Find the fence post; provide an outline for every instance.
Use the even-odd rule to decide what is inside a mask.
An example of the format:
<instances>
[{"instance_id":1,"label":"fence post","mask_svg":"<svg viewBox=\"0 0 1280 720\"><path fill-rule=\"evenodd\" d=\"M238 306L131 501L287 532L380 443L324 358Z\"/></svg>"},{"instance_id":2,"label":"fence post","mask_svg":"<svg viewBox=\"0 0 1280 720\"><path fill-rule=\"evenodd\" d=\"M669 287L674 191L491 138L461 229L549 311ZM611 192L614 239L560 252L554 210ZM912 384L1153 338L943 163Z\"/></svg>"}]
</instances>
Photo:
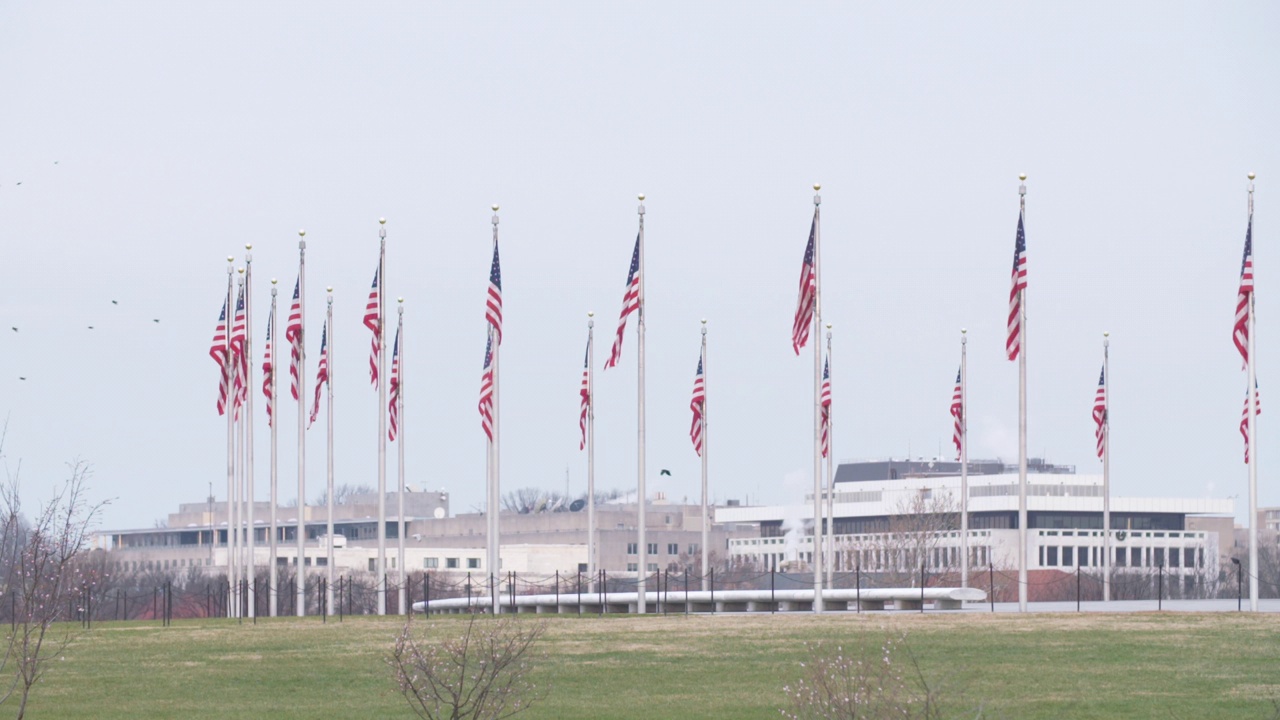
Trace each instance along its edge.
<instances>
[{"instance_id":1,"label":"fence post","mask_svg":"<svg viewBox=\"0 0 1280 720\"><path fill-rule=\"evenodd\" d=\"M715 582L715 578L714 567L712 567L709 572L710 580L710 594L711 612L714 616L716 609L714 600Z\"/></svg>"},{"instance_id":2,"label":"fence post","mask_svg":"<svg viewBox=\"0 0 1280 720\"><path fill-rule=\"evenodd\" d=\"M1077 580L1077 612L1081 612L1081 577L1080 566L1077 566L1076 578Z\"/></svg>"},{"instance_id":3,"label":"fence post","mask_svg":"<svg viewBox=\"0 0 1280 720\"><path fill-rule=\"evenodd\" d=\"M153 619L159 619L158 602L158 594L159 588L153 588Z\"/></svg>"},{"instance_id":4,"label":"fence post","mask_svg":"<svg viewBox=\"0 0 1280 720\"><path fill-rule=\"evenodd\" d=\"M857 605L856 612L860 614L861 608L860 594L861 588L860 561L855 565L856 583L856 603Z\"/></svg>"},{"instance_id":5,"label":"fence post","mask_svg":"<svg viewBox=\"0 0 1280 720\"><path fill-rule=\"evenodd\" d=\"M989 597L991 608L991 612L995 613L994 602L994 595L995 591L994 584L994 574L993 563L989 563Z\"/></svg>"},{"instance_id":6,"label":"fence post","mask_svg":"<svg viewBox=\"0 0 1280 720\"><path fill-rule=\"evenodd\" d=\"M689 604L690 606L688 595L689 590L688 583L688 569L686 565L684 569L684 594L685 598L684 613L687 617L689 613Z\"/></svg>"},{"instance_id":7,"label":"fence post","mask_svg":"<svg viewBox=\"0 0 1280 720\"><path fill-rule=\"evenodd\" d=\"M926 575L926 566L924 562L922 562L921 573L921 606L920 611L923 615L924 610Z\"/></svg>"},{"instance_id":8,"label":"fence post","mask_svg":"<svg viewBox=\"0 0 1280 720\"><path fill-rule=\"evenodd\" d=\"M776 601L775 578L775 569L770 567L770 589L771 599L770 603L771 607L771 614L776 613Z\"/></svg>"},{"instance_id":9,"label":"fence post","mask_svg":"<svg viewBox=\"0 0 1280 720\"><path fill-rule=\"evenodd\" d=\"M1162 562L1158 567L1158 611L1162 610L1163 578L1164 565Z\"/></svg>"}]
</instances>

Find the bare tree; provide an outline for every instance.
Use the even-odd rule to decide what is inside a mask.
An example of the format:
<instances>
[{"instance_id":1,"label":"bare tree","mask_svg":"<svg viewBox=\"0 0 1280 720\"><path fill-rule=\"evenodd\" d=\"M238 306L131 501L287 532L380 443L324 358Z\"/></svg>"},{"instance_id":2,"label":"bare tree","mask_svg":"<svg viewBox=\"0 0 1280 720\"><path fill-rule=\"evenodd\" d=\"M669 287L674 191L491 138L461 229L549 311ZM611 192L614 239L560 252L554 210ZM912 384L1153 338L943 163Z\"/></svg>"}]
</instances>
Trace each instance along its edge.
<instances>
[{"instance_id":1,"label":"bare tree","mask_svg":"<svg viewBox=\"0 0 1280 720\"><path fill-rule=\"evenodd\" d=\"M423 632L415 632L413 623L408 621L396 639L390 660L400 690L413 710L425 720L471 718L478 720L496 720L509 717L527 709L544 694L546 688L539 688L529 680L533 657L532 648L545 632L545 623L532 623L511 617L478 620L475 614L469 616L460 636L433 637L446 627L445 623L428 625Z\"/></svg>"},{"instance_id":2,"label":"bare tree","mask_svg":"<svg viewBox=\"0 0 1280 720\"><path fill-rule=\"evenodd\" d=\"M341 505L353 504L355 496L376 494L376 490L371 486L363 484L359 485L343 484L335 486L334 491L334 505ZM328 502L328 494L326 490L318 496L313 502L313 506L326 506Z\"/></svg>"},{"instance_id":3,"label":"bare tree","mask_svg":"<svg viewBox=\"0 0 1280 720\"><path fill-rule=\"evenodd\" d=\"M84 462L70 464L70 477L55 489L53 496L38 511L30 523L24 522L18 480L14 475L0 489L0 535L4 552L4 592L8 595L14 615L12 627L0 661L0 672L12 674L9 685L0 690L0 704L16 697L18 703L17 718L23 718L32 687L42 675L50 659L59 656L71 639L72 627L68 622L54 633L54 624L63 609L81 597L85 583L76 561L87 546L90 530L97 521L106 502L92 503L86 496L89 469Z\"/></svg>"},{"instance_id":4,"label":"bare tree","mask_svg":"<svg viewBox=\"0 0 1280 720\"><path fill-rule=\"evenodd\" d=\"M957 563L951 562L950 544L945 542L949 535L959 530L960 521L957 501L949 491L934 489L920 489L900 499L888 521L886 531L869 534L846 546L846 557L861 551L874 561L860 565L863 570L879 574L889 584L914 586L919 583L921 567L926 565L933 573L950 571Z\"/></svg>"}]
</instances>

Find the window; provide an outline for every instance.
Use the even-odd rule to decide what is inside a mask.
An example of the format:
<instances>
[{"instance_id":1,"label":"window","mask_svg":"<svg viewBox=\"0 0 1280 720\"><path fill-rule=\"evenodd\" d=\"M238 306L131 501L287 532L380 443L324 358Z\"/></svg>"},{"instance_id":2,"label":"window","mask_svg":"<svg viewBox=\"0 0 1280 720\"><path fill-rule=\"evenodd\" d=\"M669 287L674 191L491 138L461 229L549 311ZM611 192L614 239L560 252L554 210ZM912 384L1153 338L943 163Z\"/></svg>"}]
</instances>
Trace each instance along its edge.
<instances>
[{"instance_id":1,"label":"window","mask_svg":"<svg viewBox=\"0 0 1280 720\"><path fill-rule=\"evenodd\" d=\"M634 555L638 553L638 543L627 543L627 555Z\"/></svg>"},{"instance_id":2,"label":"window","mask_svg":"<svg viewBox=\"0 0 1280 720\"><path fill-rule=\"evenodd\" d=\"M480 562L479 558L467 558L467 569L480 569Z\"/></svg>"},{"instance_id":3,"label":"window","mask_svg":"<svg viewBox=\"0 0 1280 720\"><path fill-rule=\"evenodd\" d=\"M1062 547L1062 565L1066 567L1074 566L1073 553L1074 548L1070 546Z\"/></svg>"},{"instance_id":4,"label":"window","mask_svg":"<svg viewBox=\"0 0 1280 720\"><path fill-rule=\"evenodd\" d=\"M368 561L368 572L376 572L376 559L370 558Z\"/></svg>"},{"instance_id":5,"label":"window","mask_svg":"<svg viewBox=\"0 0 1280 720\"><path fill-rule=\"evenodd\" d=\"M638 568L638 563L627 563L627 572L636 572Z\"/></svg>"},{"instance_id":6,"label":"window","mask_svg":"<svg viewBox=\"0 0 1280 720\"><path fill-rule=\"evenodd\" d=\"M1195 567L1195 548L1184 548L1184 567Z\"/></svg>"},{"instance_id":7,"label":"window","mask_svg":"<svg viewBox=\"0 0 1280 720\"><path fill-rule=\"evenodd\" d=\"M455 557L456 558L446 558L446 569L455 569L459 568L459 559Z\"/></svg>"},{"instance_id":8,"label":"window","mask_svg":"<svg viewBox=\"0 0 1280 720\"><path fill-rule=\"evenodd\" d=\"M648 572L658 572L658 563L647 563Z\"/></svg>"},{"instance_id":9,"label":"window","mask_svg":"<svg viewBox=\"0 0 1280 720\"><path fill-rule=\"evenodd\" d=\"M439 558L435 557L428 557L424 559L424 568L429 569L435 569L439 567Z\"/></svg>"},{"instance_id":10,"label":"window","mask_svg":"<svg viewBox=\"0 0 1280 720\"><path fill-rule=\"evenodd\" d=\"M679 555L679 547L678 543L668 543L667 548L667 554L672 555Z\"/></svg>"},{"instance_id":11,"label":"window","mask_svg":"<svg viewBox=\"0 0 1280 720\"><path fill-rule=\"evenodd\" d=\"M1165 548L1154 548L1154 564L1157 566L1163 566L1165 562Z\"/></svg>"},{"instance_id":12,"label":"window","mask_svg":"<svg viewBox=\"0 0 1280 720\"><path fill-rule=\"evenodd\" d=\"M328 566L328 557L316 557L316 566Z\"/></svg>"},{"instance_id":13,"label":"window","mask_svg":"<svg viewBox=\"0 0 1280 720\"><path fill-rule=\"evenodd\" d=\"M658 554L658 543L647 543L647 554L654 555Z\"/></svg>"},{"instance_id":14,"label":"window","mask_svg":"<svg viewBox=\"0 0 1280 720\"><path fill-rule=\"evenodd\" d=\"M688 555L695 555L699 553L700 549L699 544L695 543L691 543L688 547Z\"/></svg>"},{"instance_id":15,"label":"window","mask_svg":"<svg viewBox=\"0 0 1280 720\"><path fill-rule=\"evenodd\" d=\"M1046 548L1046 565L1051 567L1058 565L1058 547L1054 546Z\"/></svg>"},{"instance_id":16,"label":"window","mask_svg":"<svg viewBox=\"0 0 1280 720\"><path fill-rule=\"evenodd\" d=\"M588 572L588 563L578 563L578 573L582 574Z\"/></svg>"},{"instance_id":17,"label":"window","mask_svg":"<svg viewBox=\"0 0 1280 720\"><path fill-rule=\"evenodd\" d=\"M1142 548L1131 548L1130 564L1135 567L1142 566Z\"/></svg>"}]
</instances>

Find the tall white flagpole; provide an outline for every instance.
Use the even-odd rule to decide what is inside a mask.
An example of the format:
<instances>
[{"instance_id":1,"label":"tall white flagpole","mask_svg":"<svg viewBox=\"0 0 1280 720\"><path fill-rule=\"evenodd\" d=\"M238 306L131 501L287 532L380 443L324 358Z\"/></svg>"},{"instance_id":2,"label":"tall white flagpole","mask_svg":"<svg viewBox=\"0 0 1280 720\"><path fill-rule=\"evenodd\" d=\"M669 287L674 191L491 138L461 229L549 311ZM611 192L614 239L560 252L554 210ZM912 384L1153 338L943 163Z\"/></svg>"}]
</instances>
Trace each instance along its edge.
<instances>
[{"instance_id":1,"label":"tall white flagpole","mask_svg":"<svg viewBox=\"0 0 1280 720\"><path fill-rule=\"evenodd\" d=\"M252 244L246 244L246 271L245 294L246 316L245 341L244 351L246 355L247 376L245 380L246 396L246 443L245 490L247 537L247 561L246 566L248 602L248 617L252 618L256 617L255 598L255 555L256 545L254 515L254 465L253 426L254 366L252 350L253 325L252 284Z\"/></svg>"},{"instance_id":2,"label":"tall white flagpole","mask_svg":"<svg viewBox=\"0 0 1280 720\"><path fill-rule=\"evenodd\" d=\"M1103 417L1103 533L1103 602L1110 602L1111 578L1111 533L1110 510L1109 459L1111 445L1109 437L1111 400L1109 364L1109 332L1104 332L1104 352L1103 375L1105 407Z\"/></svg>"},{"instance_id":3,"label":"tall white flagpole","mask_svg":"<svg viewBox=\"0 0 1280 720\"><path fill-rule=\"evenodd\" d=\"M967 430L968 409L967 404L967 329L961 328L961 346L962 352L960 374L961 413L960 420L961 446L960 450L961 478L961 501L960 505L961 523L961 587L968 587L970 561L969 556L968 468L967 457L968 453Z\"/></svg>"},{"instance_id":4,"label":"tall white flagpole","mask_svg":"<svg viewBox=\"0 0 1280 720\"><path fill-rule=\"evenodd\" d=\"M1258 549L1257 460L1260 449L1256 441L1257 391L1255 352L1256 342L1255 337L1254 292L1250 292L1248 298L1247 332L1248 364L1248 386L1246 392L1248 411L1249 473L1249 536L1250 612L1258 612L1259 586ZM1254 173L1249 172L1248 209L1250 228L1251 229L1253 211ZM1251 247L1251 255L1256 258L1256 254Z\"/></svg>"},{"instance_id":5,"label":"tall white flagpole","mask_svg":"<svg viewBox=\"0 0 1280 720\"><path fill-rule=\"evenodd\" d=\"M397 339L398 361L397 396L395 401L397 406L397 468L398 476L397 519L398 551L397 561L398 593L398 608L401 614L409 614L407 603L406 543L405 536L407 525L405 519L405 448L404 429L405 421L404 404L405 382L405 339L402 335L404 309L402 296L398 301L398 320Z\"/></svg>"},{"instance_id":6,"label":"tall white flagpole","mask_svg":"<svg viewBox=\"0 0 1280 720\"><path fill-rule=\"evenodd\" d=\"M644 220L645 208L643 204L645 195L641 192L638 196L639 235L638 266L638 320L637 324L638 350L638 494L637 498L638 520L637 613L646 614L646 590L647 558L646 530L647 520L646 508L645 447L645 321Z\"/></svg>"},{"instance_id":7,"label":"tall white flagpole","mask_svg":"<svg viewBox=\"0 0 1280 720\"><path fill-rule=\"evenodd\" d=\"M1028 334L1026 322L1026 294L1025 290L1019 290L1019 331L1020 335L1019 366L1019 510L1018 523L1019 597L1019 612L1026 612L1028 597L1027 549L1028 538L1027 487L1027 422L1026 377L1027 340ZM1020 218L1025 218L1025 198L1026 190L1025 173L1020 175Z\"/></svg>"},{"instance_id":8,"label":"tall white flagpole","mask_svg":"<svg viewBox=\"0 0 1280 720\"><path fill-rule=\"evenodd\" d=\"M334 551L334 484L334 359L336 355L334 342L335 329L333 321L333 289L330 285L327 289L326 334L328 343L326 392L327 398L326 438L327 458L326 485L327 511L326 534L327 532L325 614L331 613L333 609L335 564Z\"/></svg>"},{"instance_id":9,"label":"tall white flagpole","mask_svg":"<svg viewBox=\"0 0 1280 720\"><path fill-rule=\"evenodd\" d=\"M296 542L297 550L295 576L296 594L296 616L301 617L305 616L305 542L306 538L305 527L306 502L305 493L305 436L306 402L305 381L306 377L305 354L305 230L299 230L299 291L300 327L297 338L299 357L298 388L298 445Z\"/></svg>"},{"instance_id":10,"label":"tall white flagpole","mask_svg":"<svg viewBox=\"0 0 1280 720\"><path fill-rule=\"evenodd\" d=\"M492 347L491 363L493 376L492 397L492 438L488 446L489 460L488 508L489 512L488 563L491 593L491 610L496 614L500 608L498 587L501 569L500 550L500 427L499 400L499 378L500 338L494 338L499 340ZM498 242L499 208L498 204L492 204L492 241L495 249ZM490 333L495 332L491 326Z\"/></svg>"},{"instance_id":11,"label":"tall white flagpole","mask_svg":"<svg viewBox=\"0 0 1280 720\"><path fill-rule=\"evenodd\" d=\"M708 429L708 378L709 374L706 319L701 319L703 386L703 397L701 413L701 441L702 445L701 458L701 560L702 590L708 590L710 564L709 559L710 525L708 475L709 436Z\"/></svg>"},{"instance_id":12,"label":"tall white flagpole","mask_svg":"<svg viewBox=\"0 0 1280 720\"><path fill-rule=\"evenodd\" d=\"M824 604L822 594L823 583L821 557L821 541L823 529L821 486L821 362L822 344L815 337L814 348L814 392L813 509L812 565L814 577L813 613L822 613ZM814 208L814 254L813 258L815 281L813 319L815 335L821 337L821 318L820 223L820 184L814 183Z\"/></svg>"},{"instance_id":13,"label":"tall white flagpole","mask_svg":"<svg viewBox=\"0 0 1280 720\"><path fill-rule=\"evenodd\" d=\"M387 413L386 386L387 382L385 357L386 353L385 333L386 327L386 296L385 251L386 241L385 218L379 218L379 236L380 240L378 300L378 393L378 530L377 537L378 543L376 564L377 614L381 616L386 614L386 468Z\"/></svg>"},{"instance_id":14,"label":"tall white flagpole","mask_svg":"<svg viewBox=\"0 0 1280 720\"><path fill-rule=\"evenodd\" d=\"M234 258L229 256L227 269L226 330L226 346L224 374L227 384L227 395L224 407L227 419L227 472L226 533L224 547L226 553L228 588L229 594L234 580L234 554L232 550L232 540L234 536L234 527L232 523L235 481L235 417L234 364L231 351L231 339L234 323L235 306L232 291L232 282ZM233 617L234 602L228 594L227 616Z\"/></svg>"},{"instance_id":15,"label":"tall white flagpole","mask_svg":"<svg viewBox=\"0 0 1280 720\"><path fill-rule=\"evenodd\" d=\"M826 503L825 562L827 586L834 588L834 558L836 553L834 531L834 475L835 457L833 449L834 428L833 423L833 413L834 401L827 407L827 438L826 481ZM832 340L832 323L826 323L827 332L826 336L827 344L828 382L833 383L831 366Z\"/></svg>"},{"instance_id":16,"label":"tall white flagpole","mask_svg":"<svg viewBox=\"0 0 1280 720\"><path fill-rule=\"evenodd\" d=\"M587 385L588 383L587 452L587 508L588 530L587 544L588 566L588 578L589 588L593 590L596 586L596 533L594 469L594 408L596 399L594 381L594 313L588 311Z\"/></svg>"},{"instance_id":17,"label":"tall white flagpole","mask_svg":"<svg viewBox=\"0 0 1280 720\"><path fill-rule=\"evenodd\" d=\"M242 533L243 509L242 505L243 493L243 481L245 470L245 420L238 417L241 411L235 386L236 382L232 382L233 403L232 407L236 416L237 434L236 480L233 490L232 516L229 522L229 528L234 528L234 538L232 542L232 551L234 558L230 577L233 583L232 595L235 607L233 617L242 617L241 599L242 591L241 583L243 572L243 538ZM239 293L243 294L245 285L244 268L238 268L238 279ZM239 381L239 363L233 360L233 374Z\"/></svg>"},{"instance_id":18,"label":"tall white flagpole","mask_svg":"<svg viewBox=\"0 0 1280 720\"><path fill-rule=\"evenodd\" d=\"M278 608L277 537L278 533L277 522L278 492L277 483L278 461L277 450L277 426L279 422L277 396L277 380L280 364L280 338L277 326L277 279L272 277L270 321L270 329L273 334L272 343L272 367L269 402L272 419L270 423L270 461L269 540L268 581L269 617L276 617Z\"/></svg>"}]
</instances>

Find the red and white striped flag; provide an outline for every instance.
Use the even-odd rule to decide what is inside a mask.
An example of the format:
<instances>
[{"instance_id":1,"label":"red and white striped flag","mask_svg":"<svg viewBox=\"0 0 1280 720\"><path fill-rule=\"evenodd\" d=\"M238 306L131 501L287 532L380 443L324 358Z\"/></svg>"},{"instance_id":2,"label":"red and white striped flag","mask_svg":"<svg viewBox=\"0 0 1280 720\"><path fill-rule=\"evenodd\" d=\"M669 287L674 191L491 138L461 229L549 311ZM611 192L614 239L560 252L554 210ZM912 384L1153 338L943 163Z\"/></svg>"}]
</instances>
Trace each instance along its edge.
<instances>
[{"instance_id":1,"label":"red and white striped flag","mask_svg":"<svg viewBox=\"0 0 1280 720\"><path fill-rule=\"evenodd\" d=\"M300 276L295 285L295 289L287 323L285 339L290 344L291 356L290 370L292 395L295 400L301 401L299 386L301 368L303 324L302 317L302 308L300 296Z\"/></svg>"},{"instance_id":2,"label":"red and white striped flag","mask_svg":"<svg viewBox=\"0 0 1280 720\"><path fill-rule=\"evenodd\" d=\"M220 367L220 378L219 395L217 401L218 414L223 415L226 410L229 388L229 353L227 327L227 302L225 298L210 348L209 354Z\"/></svg>"},{"instance_id":3,"label":"red and white striped flag","mask_svg":"<svg viewBox=\"0 0 1280 720\"><path fill-rule=\"evenodd\" d=\"M327 333L328 321L322 327L322 341L319 358L312 410L308 422L308 429L316 421L320 409L321 391L324 384L329 381L328 362Z\"/></svg>"},{"instance_id":4,"label":"red and white striped flag","mask_svg":"<svg viewBox=\"0 0 1280 720\"><path fill-rule=\"evenodd\" d=\"M389 384L389 426L388 435L389 441L395 442L398 433L400 380L400 361L398 349L400 337L400 328L398 327L394 341Z\"/></svg>"},{"instance_id":5,"label":"red and white striped flag","mask_svg":"<svg viewBox=\"0 0 1280 720\"><path fill-rule=\"evenodd\" d=\"M587 422L589 409L592 401L591 394L589 364L591 339L589 339L584 359L584 366L580 389L581 408L580 413L580 428L581 434L580 451L585 448L587 437Z\"/></svg>"},{"instance_id":6,"label":"red and white striped flag","mask_svg":"<svg viewBox=\"0 0 1280 720\"><path fill-rule=\"evenodd\" d=\"M246 327L245 292L242 286L238 294L230 344L230 348L235 368L234 387L234 405L235 413L238 420L240 406L244 405L247 399L248 360L246 350Z\"/></svg>"},{"instance_id":7,"label":"red and white striped flag","mask_svg":"<svg viewBox=\"0 0 1280 720\"><path fill-rule=\"evenodd\" d=\"M482 428L491 442L493 439L494 375L493 369L494 345L494 332L490 330L487 340L478 407L482 422Z\"/></svg>"},{"instance_id":8,"label":"red and white striped flag","mask_svg":"<svg viewBox=\"0 0 1280 720\"><path fill-rule=\"evenodd\" d=\"M364 325L372 331L370 362L370 376L372 386L377 389L379 381L379 362L381 338L381 300L380 273L382 265L381 260L375 272L363 319Z\"/></svg>"},{"instance_id":9,"label":"red and white striped flag","mask_svg":"<svg viewBox=\"0 0 1280 720\"><path fill-rule=\"evenodd\" d=\"M1009 312L1007 324L1008 333L1006 343L1006 351L1008 359L1012 361L1017 359L1021 349L1021 293L1027 289L1026 246L1023 215L1020 211L1018 222L1012 270L1012 281L1009 304Z\"/></svg>"},{"instance_id":10,"label":"red and white striped flag","mask_svg":"<svg viewBox=\"0 0 1280 720\"><path fill-rule=\"evenodd\" d=\"M820 396L821 420L821 433L820 440L822 457L827 457L830 449L831 404L832 404L829 357L825 359Z\"/></svg>"},{"instance_id":11,"label":"red and white striped flag","mask_svg":"<svg viewBox=\"0 0 1280 720\"><path fill-rule=\"evenodd\" d=\"M800 351L807 343L814 314L816 302L817 280L815 265L815 243L817 216L816 208L803 260L799 284L799 293L796 311L793 323L792 341L795 353L799 355Z\"/></svg>"},{"instance_id":12,"label":"red and white striped flag","mask_svg":"<svg viewBox=\"0 0 1280 720\"><path fill-rule=\"evenodd\" d=\"M961 373L958 369L957 376L950 407L950 413L953 418L953 442L956 448L958 460L962 455L964 433L963 429L964 411L964 400Z\"/></svg>"},{"instance_id":13,"label":"red and white striped flag","mask_svg":"<svg viewBox=\"0 0 1280 720\"><path fill-rule=\"evenodd\" d=\"M495 239L487 296L485 317L488 323L495 329L497 345L502 343L502 312L503 302L502 297L501 276L498 245Z\"/></svg>"},{"instance_id":14,"label":"red and white striped flag","mask_svg":"<svg viewBox=\"0 0 1280 720\"><path fill-rule=\"evenodd\" d=\"M690 431L691 440L696 453L700 458L703 450L703 417L706 399L705 390L704 358L700 352L700 356L694 383L690 406L692 413L692 419Z\"/></svg>"},{"instance_id":15,"label":"red and white striped flag","mask_svg":"<svg viewBox=\"0 0 1280 720\"><path fill-rule=\"evenodd\" d=\"M263 393L267 400L266 407L268 426L272 426L275 401L275 397L273 393L274 368L272 354L272 338L273 316L268 316L266 339L262 369L264 378L262 388Z\"/></svg>"},{"instance_id":16,"label":"red and white striped flag","mask_svg":"<svg viewBox=\"0 0 1280 720\"><path fill-rule=\"evenodd\" d=\"M1244 361L1246 368L1249 360L1248 349L1248 323L1250 311L1250 299L1254 289L1254 276L1252 256L1251 230L1252 218L1250 213L1246 237L1237 300L1237 306L1233 334L1233 340Z\"/></svg>"},{"instance_id":17,"label":"red and white striped flag","mask_svg":"<svg viewBox=\"0 0 1280 720\"><path fill-rule=\"evenodd\" d=\"M1107 396L1107 387L1104 366L1101 371L1092 410L1092 416L1095 422L1096 450L1098 458L1103 458L1106 448L1107 426L1109 422Z\"/></svg>"},{"instance_id":18,"label":"red and white striped flag","mask_svg":"<svg viewBox=\"0 0 1280 720\"><path fill-rule=\"evenodd\" d=\"M1240 424L1240 431L1244 440L1244 461L1247 465L1250 460L1249 429L1249 393L1246 391L1246 397L1243 405L1242 418ZM1260 401L1260 397L1256 384L1253 395L1255 404L1255 416L1260 415L1262 411Z\"/></svg>"},{"instance_id":19,"label":"red and white striped flag","mask_svg":"<svg viewBox=\"0 0 1280 720\"><path fill-rule=\"evenodd\" d=\"M617 365L621 358L623 340L628 316L633 312L639 312L641 307L640 292L641 280L639 266L639 257L640 237L638 234L629 269L623 305L616 335L609 358L603 366L606 370Z\"/></svg>"}]
</instances>

